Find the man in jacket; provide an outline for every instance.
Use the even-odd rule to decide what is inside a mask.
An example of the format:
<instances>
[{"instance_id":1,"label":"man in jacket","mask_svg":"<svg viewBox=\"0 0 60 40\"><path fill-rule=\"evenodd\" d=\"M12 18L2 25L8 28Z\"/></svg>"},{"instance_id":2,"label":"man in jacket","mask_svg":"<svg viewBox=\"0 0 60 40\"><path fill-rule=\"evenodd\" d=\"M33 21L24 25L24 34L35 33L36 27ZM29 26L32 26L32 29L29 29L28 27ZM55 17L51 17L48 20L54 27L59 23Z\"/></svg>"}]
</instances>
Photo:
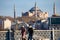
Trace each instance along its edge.
<instances>
[{"instance_id":1,"label":"man in jacket","mask_svg":"<svg viewBox=\"0 0 60 40\"><path fill-rule=\"evenodd\" d=\"M28 30L29 36L28 35L28 40L32 40L33 36L33 30L32 26L29 26Z\"/></svg>"}]
</instances>

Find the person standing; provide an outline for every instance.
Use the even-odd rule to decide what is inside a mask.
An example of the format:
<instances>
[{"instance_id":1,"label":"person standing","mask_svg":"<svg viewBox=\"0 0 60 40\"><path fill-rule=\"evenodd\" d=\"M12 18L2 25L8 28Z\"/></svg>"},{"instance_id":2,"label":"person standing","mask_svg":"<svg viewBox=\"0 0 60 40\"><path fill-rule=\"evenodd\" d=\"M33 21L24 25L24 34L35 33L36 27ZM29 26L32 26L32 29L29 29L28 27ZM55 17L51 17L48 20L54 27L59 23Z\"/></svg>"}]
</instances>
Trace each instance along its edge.
<instances>
[{"instance_id":1,"label":"person standing","mask_svg":"<svg viewBox=\"0 0 60 40\"><path fill-rule=\"evenodd\" d=\"M28 36L28 40L32 40L33 36L33 30L32 26L29 26L28 31L29 35Z\"/></svg>"},{"instance_id":2,"label":"person standing","mask_svg":"<svg viewBox=\"0 0 60 40\"><path fill-rule=\"evenodd\" d=\"M21 29L22 36L22 40L26 40L26 30L23 25Z\"/></svg>"}]
</instances>

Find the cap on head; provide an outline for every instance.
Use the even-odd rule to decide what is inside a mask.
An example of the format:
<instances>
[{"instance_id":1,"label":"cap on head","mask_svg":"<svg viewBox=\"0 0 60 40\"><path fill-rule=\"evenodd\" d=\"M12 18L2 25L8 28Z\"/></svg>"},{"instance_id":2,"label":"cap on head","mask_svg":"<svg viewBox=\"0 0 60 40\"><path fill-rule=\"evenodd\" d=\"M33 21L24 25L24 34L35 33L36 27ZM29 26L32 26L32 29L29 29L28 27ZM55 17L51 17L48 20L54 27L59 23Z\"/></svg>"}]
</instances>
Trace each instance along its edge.
<instances>
[{"instance_id":1,"label":"cap on head","mask_svg":"<svg viewBox=\"0 0 60 40\"><path fill-rule=\"evenodd\" d=\"M32 26L29 26L29 28L32 28Z\"/></svg>"},{"instance_id":2,"label":"cap on head","mask_svg":"<svg viewBox=\"0 0 60 40\"><path fill-rule=\"evenodd\" d=\"M23 25L22 27L24 27Z\"/></svg>"}]
</instances>

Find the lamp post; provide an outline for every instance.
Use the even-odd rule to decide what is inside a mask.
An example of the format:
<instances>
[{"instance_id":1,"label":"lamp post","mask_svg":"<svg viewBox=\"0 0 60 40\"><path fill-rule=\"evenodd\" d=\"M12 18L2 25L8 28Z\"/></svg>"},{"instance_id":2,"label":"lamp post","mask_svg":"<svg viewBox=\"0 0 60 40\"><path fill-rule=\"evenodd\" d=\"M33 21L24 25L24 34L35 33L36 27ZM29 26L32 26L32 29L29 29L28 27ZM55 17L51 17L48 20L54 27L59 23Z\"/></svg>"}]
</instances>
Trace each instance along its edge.
<instances>
[{"instance_id":1,"label":"lamp post","mask_svg":"<svg viewBox=\"0 0 60 40\"><path fill-rule=\"evenodd\" d=\"M9 39L11 40L11 29L9 29Z\"/></svg>"},{"instance_id":2,"label":"lamp post","mask_svg":"<svg viewBox=\"0 0 60 40\"><path fill-rule=\"evenodd\" d=\"M9 40L11 40L11 26L9 29Z\"/></svg>"},{"instance_id":3,"label":"lamp post","mask_svg":"<svg viewBox=\"0 0 60 40\"><path fill-rule=\"evenodd\" d=\"M54 28L52 28L53 34L53 40L55 40L54 37Z\"/></svg>"}]
</instances>

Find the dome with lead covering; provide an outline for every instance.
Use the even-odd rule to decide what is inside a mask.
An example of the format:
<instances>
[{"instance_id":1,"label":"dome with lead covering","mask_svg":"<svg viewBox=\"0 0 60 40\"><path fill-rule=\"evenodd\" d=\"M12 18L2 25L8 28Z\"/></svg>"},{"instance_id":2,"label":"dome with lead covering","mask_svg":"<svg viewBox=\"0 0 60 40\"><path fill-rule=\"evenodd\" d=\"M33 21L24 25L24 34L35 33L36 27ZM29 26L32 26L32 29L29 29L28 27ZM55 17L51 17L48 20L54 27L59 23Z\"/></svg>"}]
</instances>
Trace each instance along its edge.
<instances>
[{"instance_id":1,"label":"dome with lead covering","mask_svg":"<svg viewBox=\"0 0 60 40\"><path fill-rule=\"evenodd\" d=\"M36 10L38 11L36 12L43 12L37 7L33 7L28 11L32 12Z\"/></svg>"}]
</instances>

